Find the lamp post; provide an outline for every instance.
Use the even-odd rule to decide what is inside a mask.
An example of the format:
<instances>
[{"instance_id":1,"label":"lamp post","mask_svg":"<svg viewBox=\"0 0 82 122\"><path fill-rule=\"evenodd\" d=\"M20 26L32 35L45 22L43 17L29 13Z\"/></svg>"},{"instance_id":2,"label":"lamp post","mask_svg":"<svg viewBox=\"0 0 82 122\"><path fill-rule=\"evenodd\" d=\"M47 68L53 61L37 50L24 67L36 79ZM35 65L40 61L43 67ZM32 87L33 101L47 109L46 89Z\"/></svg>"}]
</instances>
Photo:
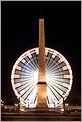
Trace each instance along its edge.
<instances>
[{"instance_id":1,"label":"lamp post","mask_svg":"<svg viewBox=\"0 0 82 122\"><path fill-rule=\"evenodd\" d=\"M18 109L18 105L19 104L15 103L15 111L19 110Z\"/></svg>"},{"instance_id":2,"label":"lamp post","mask_svg":"<svg viewBox=\"0 0 82 122\"><path fill-rule=\"evenodd\" d=\"M5 101L1 100L1 106L4 106L4 102Z\"/></svg>"}]
</instances>

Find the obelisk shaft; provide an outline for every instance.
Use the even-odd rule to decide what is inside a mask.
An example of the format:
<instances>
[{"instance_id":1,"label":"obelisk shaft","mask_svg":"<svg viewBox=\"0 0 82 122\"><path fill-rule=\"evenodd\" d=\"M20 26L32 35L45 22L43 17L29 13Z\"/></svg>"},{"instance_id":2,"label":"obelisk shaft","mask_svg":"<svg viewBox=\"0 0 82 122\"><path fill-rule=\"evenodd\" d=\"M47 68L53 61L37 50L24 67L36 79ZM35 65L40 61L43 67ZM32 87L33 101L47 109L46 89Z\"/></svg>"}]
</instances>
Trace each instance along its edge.
<instances>
[{"instance_id":1,"label":"obelisk shaft","mask_svg":"<svg viewBox=\"0 0 82 122\"><path fill-rule=\"evenodd\" d=\"M44 19L39 19L39 52L38 65L38 82L45 82L46 81L46 77L45 64L45 39L44 26Z\"/></svg>"},{"instance_id":2,"label":"obelisk shaft","mask_svg":"<svg viewBox=\"0 0 82 122\"><path fill-rule=\"evenodd\" d=\"M38 64L38 82L37 86L38 90L37 95L37 107L35 108L42 108L40 109L44 108L42 109L49 107L47 106L46 95L46 88L47 86L46 81L46 77L45 62L45 40L44 25L44 19L39 19L39 49Z\"/></svg>"}]
</instances>

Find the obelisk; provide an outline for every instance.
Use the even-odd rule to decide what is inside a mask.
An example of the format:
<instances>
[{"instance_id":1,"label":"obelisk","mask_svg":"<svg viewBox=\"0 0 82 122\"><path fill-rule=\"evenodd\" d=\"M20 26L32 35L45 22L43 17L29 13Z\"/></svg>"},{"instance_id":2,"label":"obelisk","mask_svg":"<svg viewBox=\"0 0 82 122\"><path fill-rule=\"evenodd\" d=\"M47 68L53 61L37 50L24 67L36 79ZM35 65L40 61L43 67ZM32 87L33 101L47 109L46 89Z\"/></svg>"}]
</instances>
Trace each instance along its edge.
<instances>
[{"instance_id":1,"label":"obelisk","mask_svg":"<svg viewBox=\"0 0 82 122\"><path fill-rule=\"evenodd\" d=\"M46 77L45 64L45 40L44 27L44 19L39 19L39 52L38 65L38 82L45 82L46 81Z\"/></svg>"},{"instance_id":2,"label":"obelisk","mask_svg":"<svg viewBox=\"0 0 82 122\"><path fill-rule=\"evenodd\" d=\"M44 24L44 19L39 19L39 49L38 64L38 81L37 88L38 86L37 99L37 107L40 108L46 108L47 107L46 92L46 85L47 87L46 82L46 75L45 60L45 39Z\"/></svg>"}]
</instances>

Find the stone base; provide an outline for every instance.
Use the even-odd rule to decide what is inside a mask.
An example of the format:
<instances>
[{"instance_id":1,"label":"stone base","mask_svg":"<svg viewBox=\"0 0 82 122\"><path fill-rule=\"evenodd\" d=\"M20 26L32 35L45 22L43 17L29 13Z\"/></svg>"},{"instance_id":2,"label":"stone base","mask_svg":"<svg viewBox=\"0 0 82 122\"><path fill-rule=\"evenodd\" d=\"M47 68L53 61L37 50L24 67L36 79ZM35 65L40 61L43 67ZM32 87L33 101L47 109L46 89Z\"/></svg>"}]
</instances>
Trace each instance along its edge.
<instances>
[{"instance_id":1,"label":"stone base","mask_svg":"<svg viewBox=\"0 0 82 122\"><path fill-rule=\"evenodd\" d=\"M38 108L39 109L47 109L48 108L47 103L45 104L39 104L41 103L37 104L36 109Z\"/></svg>"},{"instance_id":2,"label":"stone base","mask_svg":"<svg viewBox=\"0 0 82 122\"><path fill-rule=\"evenodd\" d=\"M43 85L40 81L37 85L38 90L37 95L37 104L36 108L48 108L47 104L46 95L47 91L46 90L47 85L44 81Z\"/></svg>"}]
</instances>

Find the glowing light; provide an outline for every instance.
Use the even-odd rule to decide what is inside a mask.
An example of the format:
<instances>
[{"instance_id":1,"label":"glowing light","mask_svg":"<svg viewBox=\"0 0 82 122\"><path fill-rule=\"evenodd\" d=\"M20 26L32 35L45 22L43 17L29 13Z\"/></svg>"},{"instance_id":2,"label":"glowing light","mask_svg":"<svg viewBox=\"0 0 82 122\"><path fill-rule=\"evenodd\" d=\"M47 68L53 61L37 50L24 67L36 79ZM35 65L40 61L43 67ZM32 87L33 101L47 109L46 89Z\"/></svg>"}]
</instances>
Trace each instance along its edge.
<instances>
[{"instance_id":1,"label":"glowing light","mask_svg":"<svg viewBox=\"0 0 82 122\"><path fill-rule=\"evenodd\" d=\"M16 75L15 73L14 78L19 78L20 76L21 75Z\"/></svg>"},{"instance_id":2,"label":"glowing light","mask_svg":"<svg viewBox=\"0 0 82 122\"><path fill-rule=\"evenodd\" d=\"M61 112L64 112L64 110L65 109L61 108Z\"/></svg>"},{"instance_id":3,"label":"glowing light","mask_svg":"<svg viewBox=\"0 0 82 122\"><path fill-rule=\"evenodd\" d=\"M16 69L21 70L21 67L19 66L17 66Z\"/></svg>"},{"instance_id":4,"label":"glowing light","mask_svg":"<svg viewBox=\"0 0 82 122\"><path fill-rule=\"evenodd\" d=\"M15 103L15 106L17 106L19 105Z\"/></svg>"},{"instance_id":5,"label":"glowing light","mask_svg":"<svg viewBox=\"0 0 82 122\"><path fill-rule=\"evenodd\" d=\"M22 61L24 64L26 62L23 58Z\"/></svg>"},{"instance_id":6,"label":"glowing light","mask_svg":"<svg viewBox=\"0 0 82 122\"><path fill-rule=\"evenodd\" d=\"M65 102L65 106L68 106L70 104L66 103Z\"/></svg>"},{"instance_id":7,"label":"glowing light","mask_svg":"<svg viewBox=\"0 0 82 122\"><path fill-rule=\"evenodd\" d=\"M64 75L64 78L70 78L70 75Z\"/></svg>"},{"instance_id":8,"label":"glowing light","mask_svg":"<svg viewBox=\"0 0 82 122\"><path fill-rule=\"evenodd\" d=\"M64 66L63 69L63 70L67 70L68 68L68 66Z\"/></svg>"}]
</instances>

